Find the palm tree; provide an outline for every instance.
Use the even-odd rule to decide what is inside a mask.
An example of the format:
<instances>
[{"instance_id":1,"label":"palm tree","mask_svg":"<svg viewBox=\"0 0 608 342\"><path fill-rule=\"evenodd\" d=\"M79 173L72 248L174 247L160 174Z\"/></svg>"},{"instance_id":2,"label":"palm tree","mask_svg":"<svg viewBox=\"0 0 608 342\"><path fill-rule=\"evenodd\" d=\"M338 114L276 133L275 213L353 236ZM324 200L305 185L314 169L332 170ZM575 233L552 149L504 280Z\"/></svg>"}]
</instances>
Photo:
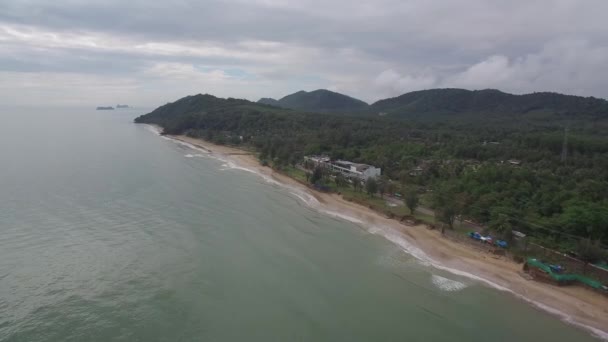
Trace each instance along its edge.
<instances>
[{"instance_id":1,"label":"palm tree","mask_svg":"<svg viewBox=\"0 0 608 342\"><path fill-rule=\"evenodd\" d=\"M410 189L406 192L405 197L405 201L406 205L409 209L412 216L414 212L418 206L419 202L419 198L417 193L414 189Z\"/></svg>"},{"instance_id":2,"label":"palm tree","mask_svg":"<svg viewBox=\"0 0 608 342\"><path fill-rule=\"evenodd\" d=\"M491 223L490 228L498 234L505 240L510 241L511 240L513 227L507 215L503 214L500 214L495 221Z\"/></svg>"},{"instance_id":3,"label":"palm tree","mask_svg":"<svg viewBox=\"0 0 608 342\"><path fill-rule=\"evenodd\" d=\"M455 217L456 216L456 212L454 208L451 204L448 204L438 210L437 214L437 219L445 225L443 225L442 226L442 234L446 233L445 232L445 226L446 224L452 231Z\"/></svg>"},{"instance_id":4,"label":"palm tree","mask_svg":"<svg viewBox=\"0 0 608 342\"><path fill-rule=\"evenodd\" d=\"M337 187L340 188L346 185L346 180L343 174L339 173L335 176L335 178L334 180Z\"/></svg>"},{"instance_id":5,"label":"palm tree","mask_svg":"<svg viewBox=\"0 0 608 342\"><path fill-rule=\"evenodd\" d=\"M372 177L368 179L367 180L365 185L368 195L373 196L378 190L378 184L375 178Z\"/></svg>"}]
</instances>

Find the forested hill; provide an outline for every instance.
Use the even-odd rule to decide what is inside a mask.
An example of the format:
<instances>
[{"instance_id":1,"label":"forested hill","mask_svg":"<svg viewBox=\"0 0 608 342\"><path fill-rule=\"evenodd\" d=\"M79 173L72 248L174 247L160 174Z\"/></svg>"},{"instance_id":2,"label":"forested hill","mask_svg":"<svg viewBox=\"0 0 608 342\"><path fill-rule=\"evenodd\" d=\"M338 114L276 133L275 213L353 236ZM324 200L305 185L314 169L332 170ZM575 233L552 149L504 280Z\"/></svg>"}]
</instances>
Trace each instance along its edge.
<instances>
[{"instance_id":1,"label":"forested hill","mask_svg":"<svg viewBox=\"0 0 608 342\"><path fill-rule=\"evenodd\" d=\"M503 116L523 116L543 118L569 118L574 117L592 119L608 119L608 101L596 98L566 95L555 93L543 92L521 95L514 95L491 89L473 91L461 89L432 89L407 93L397 97L377 101L370 106L370 113L405 118L423 115L427 116L440 115L443 119L445 114L450 115L479 113L481 118L498 115Z\"/></svg>"},{"instance_id":2,"label":"forested hill","mask_svg":"<svg viewBox=\"0 0 608 342\"><path fill-rule=\"evenodd\" d=\"M435 210L452 213L498 229L516 229L540 238L545 246L570 248L572 241L569 237L590 238L608 243L608 140L606 120L585 125L587 118L576 115L566 140L563 126L550 120L540 122L532 120L522 124L510 125L513 120L508 114L502 121L493 122L481 119L479 115L449 115L445 121L424 121L393 119L391 115L355 116L308 113L237 99L224 99L201 94L186 97L160 107L152 112L137 118L135 122L161 125L167 134L184 134L222 144L246 145L260 151L260 158L277 168L284 168L302 161L304 155L326 154L335 159L343 159L370 164L382 168L382 184L400 184L400 191L413 188L422 193L429 193L437 199ZM603 118L602 101L596 100L541 94L532 96L554 100L545 102L543 108L557 108L556 103L577 113L588 110L587 114ZM488 101L450 104L446 97L444 108L449 105L455 111L473 108L503 108L510 111L520 107L495 105ZM512 95L486 91L489 95L517 99ZM562 104L560 99L567 99L582 105ZM450 94L454 92L441 90L437 93Z\"/></svg>"},{"instance_id":3,"label":"forested hill","mask_svg":"<svg viewBox=\"0 0 608 342\"><path fill-rule=\"evenodd\" d=\"M359 113L367 109L369 105L363 101L338 93L323 89L319 89L311 92L301 91L286 96L278 100L270 98L262 98L257 103L266 104L308 112L331 113Z\"/></svg>"},{"instance_id":4,"label":"forested hill","mask_svg":"<svg viewBox=\"0 0 608 342\"><path fill-rule=\"evenodd\" d=\"M272 98L262 98L258 100L257 103L262 104L271 105L280 107L279 101L276 100Z\"/></svg>"},{"instance_id":5,"label":"forested hill","mask_svg":"<svg viewBox=\"0 0 608 342\"><path fill-rule=\"evenodd\" d=\"M236 115L243 113L257 113L261 112L270 113L288 113L292 110L274 107L262 104L253 103L247 100L230 98L226 99L220 98L207 94L199 94L195 95L187 96L176 101L159 107L150 113L141 116L135 119L135 123L149 123L161 126L167 134L181 134L190 129L198 128L202 128L203 123L202 118L215 118L220 121L223 115L227 116ZM213 127L214 121L205 121L205 124Z\"/></svg>"},{"instance_id":6,"label":"forested hill","mask_svg":"<svg viewBox=\"0 0 608 342\"><path fill-rule=\"evenodd\" d=\"M548 92L542 92L520 95L509 94L493 89L478 90L452 89L433 89L410 92L397 97L380 100L370 105L364 102L345 95L322 89L310 92L300 91L277 100L270 98L261 98L258 103L307 112L350 114L357 116L384 116L401 119L414 119L426 121L441 121L453 119L463 121L491 120L492 124L496 124L503 120L512 123L514 119L541 122L547 122L564 126L577 125L599 121L608 121L608 101L599 98L574 96Z\"/></svg>"}]
</instances>

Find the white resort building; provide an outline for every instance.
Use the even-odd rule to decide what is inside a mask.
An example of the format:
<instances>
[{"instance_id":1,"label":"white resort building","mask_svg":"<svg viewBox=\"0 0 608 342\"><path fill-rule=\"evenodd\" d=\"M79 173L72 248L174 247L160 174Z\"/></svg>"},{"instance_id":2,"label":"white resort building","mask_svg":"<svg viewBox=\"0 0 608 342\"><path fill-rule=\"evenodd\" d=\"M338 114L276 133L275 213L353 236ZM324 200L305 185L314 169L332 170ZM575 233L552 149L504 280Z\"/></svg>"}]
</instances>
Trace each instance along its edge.
<instances>
[{"instance_id":1,"label":"white resort building","mask_svg":"<svg viewBox=\"0 0 608 342\"><path fill-rule=\"evenodd\" d=\"M334 172L339 172L348 177L366 180L373 177L379 177L381 174L381 169L370 165L350 162L341 160L332 161L328 156L307 156L303 159L313 162L317 166L327 168Z\"/></svg>"}]
</instances>

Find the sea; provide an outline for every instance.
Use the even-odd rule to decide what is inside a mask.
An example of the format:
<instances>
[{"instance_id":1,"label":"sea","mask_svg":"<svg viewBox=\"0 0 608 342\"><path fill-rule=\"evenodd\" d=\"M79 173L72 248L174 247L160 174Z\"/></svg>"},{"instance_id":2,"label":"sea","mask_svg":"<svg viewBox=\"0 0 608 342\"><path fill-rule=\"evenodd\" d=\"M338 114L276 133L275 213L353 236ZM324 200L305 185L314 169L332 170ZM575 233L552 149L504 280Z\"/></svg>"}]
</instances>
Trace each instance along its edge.
<instances>
[{"instance_id":1,"label":"sea","mask_svg":"<svg viewBox=\"0 0 608 342\"><path fill-rule=\"evenodd\" d=\"M325 209L291 188L265 178L222 157L212 155L158 135L150 126L133 124L133 118L148 111L142 109L104 111L82 108L7 108L0 112L0 341L485 341L597 341L593 334L527 302L482 281L433 266L406 240L395 243L379 230Z\"/></svg>"}]
</instances>

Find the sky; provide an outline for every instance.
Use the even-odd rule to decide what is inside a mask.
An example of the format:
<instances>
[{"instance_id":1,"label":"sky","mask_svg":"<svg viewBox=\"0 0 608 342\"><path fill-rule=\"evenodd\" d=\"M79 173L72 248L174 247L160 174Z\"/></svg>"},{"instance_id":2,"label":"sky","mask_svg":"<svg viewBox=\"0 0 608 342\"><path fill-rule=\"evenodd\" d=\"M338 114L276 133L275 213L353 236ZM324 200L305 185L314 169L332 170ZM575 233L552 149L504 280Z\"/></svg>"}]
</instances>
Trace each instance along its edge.
<instances>
[{"instance_id":1,"label":"sky","mask_svg":"<svg viewBox=\"0 0 608 342\"><path fill-rule=\"evenodd\" d=\"M370 102L416 90L452 87L471 89L494 88L517 94L544 91L608 98L608 0L398 0L350 1L342 0L238 0L224 1L86 0L1 0L0 5L0 105L77 105L92 106L124 103L137 106L154 107L191 94L203 93L256 100L262 97L278 98L299 90L331 89Z\"/></svg>"}]
</instances>

